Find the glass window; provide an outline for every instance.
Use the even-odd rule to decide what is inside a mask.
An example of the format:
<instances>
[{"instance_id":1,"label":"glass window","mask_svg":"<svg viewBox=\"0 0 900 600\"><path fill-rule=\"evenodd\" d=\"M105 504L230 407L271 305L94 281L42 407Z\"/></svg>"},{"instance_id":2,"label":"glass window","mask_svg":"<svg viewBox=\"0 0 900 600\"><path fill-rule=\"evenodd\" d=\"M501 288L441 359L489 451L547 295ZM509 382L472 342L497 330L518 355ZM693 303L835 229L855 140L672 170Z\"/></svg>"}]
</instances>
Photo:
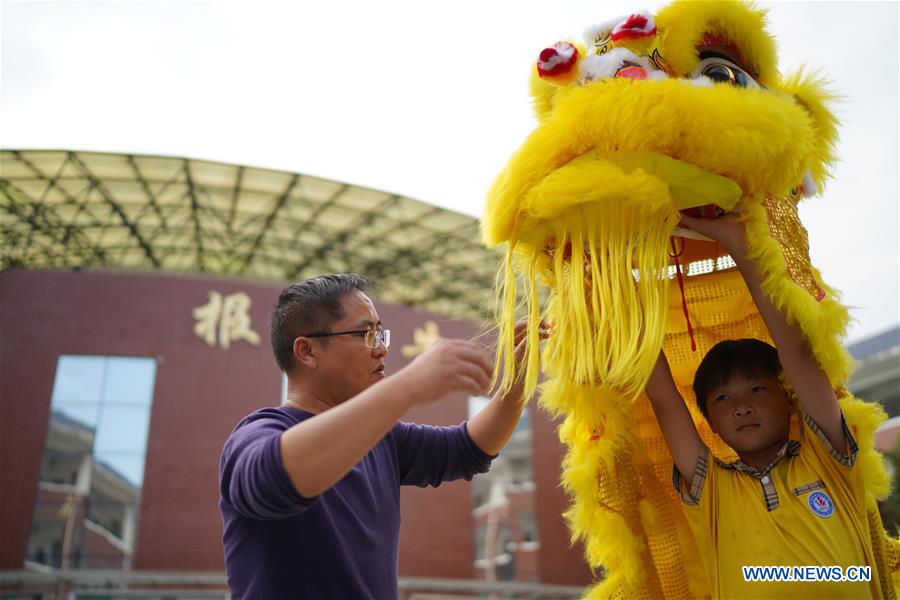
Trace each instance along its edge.
<instances>
[{"instance_id":1,"label":"glass window","mask_svg":"<svg viewBox=\"0 0 900 600\"><path fill-rule=\"evenodd\" d=\"M68 356L59 358L51 400L51 408L38 491L27 554L28 561L60 568L126 568L130 566L135 540L156 368L155 359L138 357Z\"/></svg>"},{"instance_id":2,"label":"glass window","mask_svg":"<svg viewBox=\"0 0 900 600\"><path fill-rule=\"evenodd\" d=\"M60 403L81 403L93 405L97 404L102 394L103 374L105 367L105 362L102 357L88 356L61 356L58 362L57 372L52 395L52 402L54 406Z\"/></svg>"},{"instance_id":3,"label":"glass window","mask_svg":"<svg viewBox=\"0 0 900 600\"><path fill-rule=\"evenodd\" d=\"M518 512L518 528L521 539L524 542L533 542L537 540L537 529L535 521L535 513L531 510L523 510Z\"/></svg>"},{"instance_id":4,"label":"glass window","mask_svg":"<svg viewBox=\"0 0 900 600\"><path fill-rule=\"evenodd\" d=\"M143 406L107 404L103 409L98 425L93 452L96 461L117 472L139 488L142 483L144 454L147 443L150 409Z\"/></svg>"},{"instance_id":5,"label":"glass window","mask_svg":"<svg viewBox=\"0 0 900 600\"><path fill-rule=\"evenodd\" d=\"M107 404L123 404L134 405L149 408L152 400L153 387L155 376L156 363L153 359L130 357L111 357L108 361L108 366L105 380L104 399Z\"/></svg>"}]
</instances>

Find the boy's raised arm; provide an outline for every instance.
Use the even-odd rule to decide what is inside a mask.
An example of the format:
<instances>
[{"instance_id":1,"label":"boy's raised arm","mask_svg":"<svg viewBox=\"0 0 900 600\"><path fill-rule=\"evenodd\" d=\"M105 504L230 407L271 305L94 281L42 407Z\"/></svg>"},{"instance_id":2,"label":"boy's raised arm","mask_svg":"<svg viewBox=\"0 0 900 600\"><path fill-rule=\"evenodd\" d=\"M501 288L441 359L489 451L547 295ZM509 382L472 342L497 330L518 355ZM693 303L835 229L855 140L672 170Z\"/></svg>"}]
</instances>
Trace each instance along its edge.
<instances>
[{"instance_id":1,"label":"boy's raised arm","mask_svg":"<svg viewBox=\"0 0 900 600\"><path fill-rule=\"evenodd\" d=\"M785 316L762 291L760 270L756 262L747 256L746 241L744 225L736 214L732 213L717 219L698 219L682 216L682 223L695 231L717 240L725 246L740 270L750 293L767 327L776 347L783 369L805 412L816 422L835 449L843 452L847 447L847 441L842 425L840 407L833 389L826 375L813 355L801 330L796 324L790 324Z\"/></svg>"},{"instance_id":2,"label":"boy's raised arm","mask_svg":"<svg viewBox=\"0 0 900 600\"><path fill-rule=\"evenodd\" d=\"M669 366L665 356L661 350L646 387L646 393L649 398L658 422L674 462L682 477L687 483L692 481L698 459L703 448L703 444L698 434L689 411L673 380Z\"/></svg>"}]
</instances>

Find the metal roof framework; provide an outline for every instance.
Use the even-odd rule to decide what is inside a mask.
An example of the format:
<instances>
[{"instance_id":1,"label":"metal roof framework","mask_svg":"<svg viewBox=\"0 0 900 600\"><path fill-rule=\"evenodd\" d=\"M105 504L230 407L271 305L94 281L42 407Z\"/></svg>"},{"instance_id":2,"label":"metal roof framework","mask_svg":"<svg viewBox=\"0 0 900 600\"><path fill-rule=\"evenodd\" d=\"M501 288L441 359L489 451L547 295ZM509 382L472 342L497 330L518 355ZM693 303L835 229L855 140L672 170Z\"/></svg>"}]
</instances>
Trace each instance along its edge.
<instances>
[{"instance_id":1,"label":"metal roof framework","mask_svg":"<svg viewBox=\"0 0 900 600\"><path fill-rule=\"evenodd\" d=\"M500 255L481 246L477 219L410 198L302 174L185 158L57 150L7 150L0 152L0 267L7 268L115 269L220 275L274 281L295 281L325 273L360 271L378 281L380 299L481 321L491 310L490 295Z\"/></svg>"}]
</instances>

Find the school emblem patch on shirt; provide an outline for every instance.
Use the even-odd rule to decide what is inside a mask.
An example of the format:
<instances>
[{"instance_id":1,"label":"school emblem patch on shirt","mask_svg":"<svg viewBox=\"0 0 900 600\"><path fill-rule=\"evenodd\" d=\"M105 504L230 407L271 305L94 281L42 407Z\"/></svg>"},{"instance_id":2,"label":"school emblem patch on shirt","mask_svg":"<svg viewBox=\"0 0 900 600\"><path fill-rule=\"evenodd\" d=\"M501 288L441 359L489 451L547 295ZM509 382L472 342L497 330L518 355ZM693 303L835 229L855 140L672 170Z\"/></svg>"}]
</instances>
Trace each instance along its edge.
<instances>
[{"instance_id":1,"label":"school emblem patch on shirt","mask_svg":"<svg viewBox=\"0 0 900 600\"><path fill-rule=\"evenodd\" d=\"M834 511L834 504L830 497L825 492L817 491L810 494L808 498L808 505L814 513L820 517L825 518L830 517Z\"/></svg>"}]
</instances>

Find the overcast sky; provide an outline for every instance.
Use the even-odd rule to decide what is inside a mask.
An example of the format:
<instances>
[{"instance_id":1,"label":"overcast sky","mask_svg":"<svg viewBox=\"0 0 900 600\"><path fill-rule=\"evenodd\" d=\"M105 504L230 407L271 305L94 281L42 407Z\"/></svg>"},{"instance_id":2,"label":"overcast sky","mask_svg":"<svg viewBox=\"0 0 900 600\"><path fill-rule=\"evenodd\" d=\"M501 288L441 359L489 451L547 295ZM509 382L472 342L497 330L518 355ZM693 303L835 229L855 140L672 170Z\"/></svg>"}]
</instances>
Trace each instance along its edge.
<instances>
[{"instance_id":1,"label":"overcast sky","mask_svg":"<svg viewBox=\"0 0 900 600\"><path fill-rule=\"evenodd\" d=\"M527 90L527 73L541 49L563 38L579 37L588 26L643 8L656 10L663 2L489 0L443 2L372 0L355 2L2 2L2 66L0 72L0 145L6 148L58 148L183 156L301 172L394 192L480 217L487 187L534 126ZM844 99L835 109L843 122L840 163L824 196L806 201L800 212L810 232L813 262L852 308L851 342L898 323L898 6L897 2L761 2L770 9L771 30L778 39L783 72L804 64L823 69Z\"/></svg>"}]
</instances>

